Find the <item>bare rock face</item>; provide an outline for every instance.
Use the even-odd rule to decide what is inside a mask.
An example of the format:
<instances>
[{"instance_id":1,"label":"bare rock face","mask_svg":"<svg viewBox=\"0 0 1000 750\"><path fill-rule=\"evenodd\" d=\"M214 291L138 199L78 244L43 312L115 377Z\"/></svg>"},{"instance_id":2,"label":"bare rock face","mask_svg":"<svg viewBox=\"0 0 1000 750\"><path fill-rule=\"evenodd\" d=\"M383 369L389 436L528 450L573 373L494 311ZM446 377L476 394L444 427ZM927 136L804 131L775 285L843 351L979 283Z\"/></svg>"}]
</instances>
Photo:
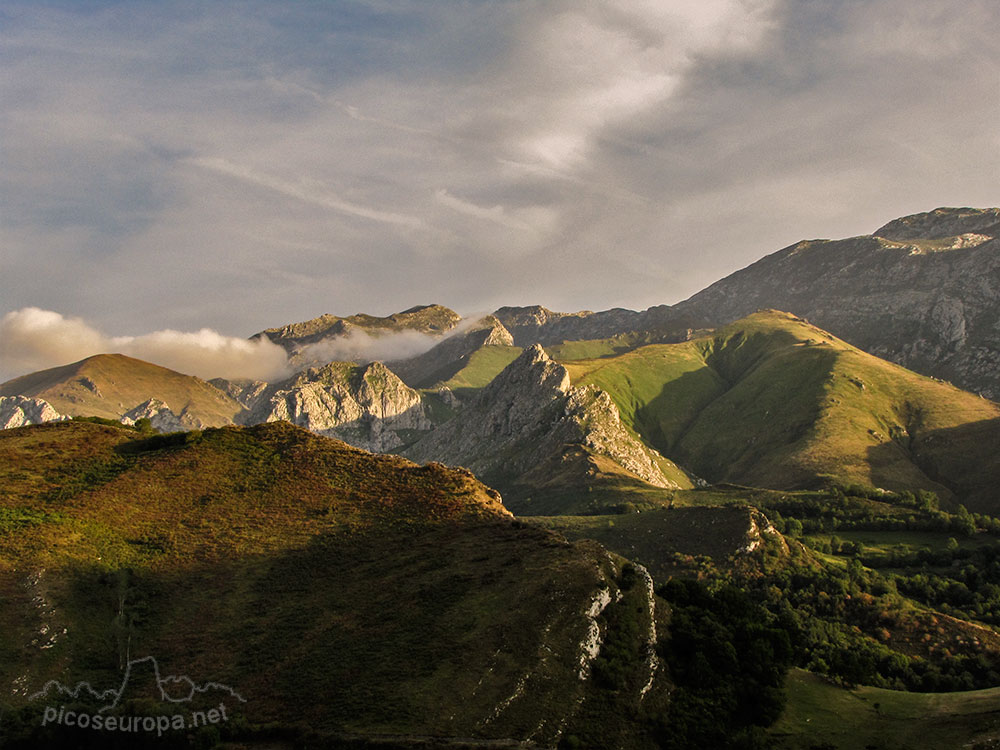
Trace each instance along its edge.
<instances>
[{"instance_id":1,"label":"bare rock face","mask_svg":"<svg viewBox=\"0 0 1000 750\"><path fill-rule=\"evenodd\" d=\"M547 460L559 455L568 444L582 445L591 452L609 457L650 484L661 487L676 486L666 478L655 462L653 452L630 435L622 425L617 407L606 393L592 386L573 389L567 369L550 359L539 344L530 347L487 386L456 416L413 445L404 454L417 461L438 461L467 467L489 482L503 486L528 473Z\"/></svg>"},{"instance_id":2,"label":"bare rock face","mask_svg":"<svg viewBox=\"0 0 1000 750\"><path fill-rule=\"evenodd\" d=\"M654 461L655 451L643 445L629 434L622 425L619 411L609 395L595 386L589 385L572 389L567 400L565 418L582 438L580 442L592 452L610 457L627 470L655 486L664 487L678 487L667 479Z\"/></svg>"},{"instance_id":3,"label":"bare rock face","mask_svg":"<svg viewBox=\"0 0 1000 750\"><path fill-rule=\"evenodd\" d=\"M673 314L686 316L702 325L722 325L765 307L794 313L864 350L914 370L951 381L957 385L995 399L1000 398L1000 209L943 208L894 220L870 235L834 241L826 240L803 241L764 258L718 282L673 308Z\"/></svg>"},{"instance_id":4,"label":"bare rock face","mask_svg":"<svg viewBox=\"0 0 1000 750\"><path fill-rule=\"evenodd\" d=\"M176 432L191 429L191 427L183 422L181 417L177 415L162 401L156 398L151 398L126 412L122 417L122 423L128 425L134 425L139 419L148 418L153 429L159 432Z\"/></svg>"},{"instance_id":5,"label":"bare rock face","mask_svg":"<svg viewBox=\"0 0 1000 750\"><path fill-rule=\"evenodd\" d=\"M42 399L15 395L13 396L0 396L0 429L5 429L38 424L53 421L63 421L71 418L58 413L49 403Z\"/></svg>"},{"instance_id":6,"label":"bare rock face","mask_svg":"<svg viewBox=\"0 0 1000 750\"><path fill-rule=\"evenodd\" d=\"M381 362L374 362L367 365L334 362L322 367L308 369L283 382L271 385L255 382L228 385L227 392L242 403L247 410L237 420L244 425L284 420L326 436L334 437L357 447L378 452L392 451L413 440L412 433L427 431L432 426L419 393L407 386Z\"/></svg>"}]
</instances>

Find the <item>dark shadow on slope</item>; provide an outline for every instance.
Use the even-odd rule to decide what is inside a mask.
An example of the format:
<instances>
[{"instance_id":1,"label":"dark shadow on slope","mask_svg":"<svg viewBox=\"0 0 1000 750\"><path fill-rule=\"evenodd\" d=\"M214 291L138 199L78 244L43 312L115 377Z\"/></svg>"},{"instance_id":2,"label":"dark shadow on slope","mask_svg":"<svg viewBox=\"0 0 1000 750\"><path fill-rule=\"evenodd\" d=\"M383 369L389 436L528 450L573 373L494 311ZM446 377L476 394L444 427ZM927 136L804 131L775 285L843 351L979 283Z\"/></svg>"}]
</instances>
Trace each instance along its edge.
<instances>
[{"instance_id":1,"label":"dark shadow on slope","mask_svg":"<svg viewBox=\"0 0 1000 750\"><path fill-rule=\"evenodd\" d=\"M912 442L908 451L913 461L931 481L949 488L955 495L956 501L965 504L968 510L1000 516L1000 417L920 434ZM874 464L883 464L902 448L896 443L891 442L873 446L869 451L869 459ZM936 489L931 485L925 489Z\"/></svg>"},{"instance_id":2,"label":"dark shadow on slope","mask_svg":"<svg viewBox=\"0 0 1000 750\"><path fill-rule=\"evenodd\" d=\"M549 517L530 521L563 533L570 539L593 539L614 552L645 566L656 582L664 582L683 569L676 556L708 556L718 565L725 565L729 558L746 547L753 528L751 518L752 510L741 502L736 505L720 507L677 507L621 515L580 518Z\"/></svg>"},{"instance_id":3,"label":"dark shadow on slope","mask_svg":"<svg viewBox=\"0 0 1000 750\"><path fill-rule=\"evenodd\" d=\"M765 358L753 358L746 373L704 407L686 427L670 449L670 456L710 482L728 481L755 486L791 489L816 487L819 483L817 468L802 465L801 455L820 415L826 384L838 353L828 348L802 346L780 350Z\"/></svg>"},{"instance_id":4,"label":"dark shadow on slope","mask_svg":"<svg viewBox=\"0 0 1000 750\"><path fill-rule=\"evenodd\" d=\"M635 411L635 429L646 443L668 457L686 430L706 407L727 390L727 384L721 376L709 366L687 373L664 384L659 395Z\"/></svg>"},{"instance_id":5,"label":"dark shadow on slope","mask_svg":"<svg viewBox=\"0 0 1000 750\"><path fill-rule=\"evenodd\" d=\"M188 675L196 684L216 683L232 687L246 702L224 697L231 724L279 727L283 731L308 731L324 738L379 736L523 738L543 724L551 728L572 711L580 688L578 643L586 634L585 610L601 582L595 568L603 556L595 545L571 545L554 533L511 521L415 526L382 526L315 536L299 548L252 555L230 555L154 568L109 570L85 562L62 574L57 604L71 630L72 650L55 670L39 657L21 664L32 679L53 677L75 684L84 679L100 691L122 684L121 657L127 648L134 657L155 656L163 675ZM172 705L147 690L141 700L123 707L124 714L146 715L212 708L222 699L216 690L209 701ZM40 697L22 708L36 732L46 699ZM174 745L184 747L184 731Z\"/></svg>"},{"instance_id":6,"label":"dark shadow on slope","mask_svg":"<svg viewBox=\"0 0 1000 750\"><path fill-rule=\"evenodd\" d=\"M591 515L601 513L625 513L668 506L673 496L673 490L654 486L623 468L608 457L593 454L579 444L568 444L559 453L509 484L494 484L502 490L505 506L518 516L555 515Z\"/></svg>"}]
</instances>

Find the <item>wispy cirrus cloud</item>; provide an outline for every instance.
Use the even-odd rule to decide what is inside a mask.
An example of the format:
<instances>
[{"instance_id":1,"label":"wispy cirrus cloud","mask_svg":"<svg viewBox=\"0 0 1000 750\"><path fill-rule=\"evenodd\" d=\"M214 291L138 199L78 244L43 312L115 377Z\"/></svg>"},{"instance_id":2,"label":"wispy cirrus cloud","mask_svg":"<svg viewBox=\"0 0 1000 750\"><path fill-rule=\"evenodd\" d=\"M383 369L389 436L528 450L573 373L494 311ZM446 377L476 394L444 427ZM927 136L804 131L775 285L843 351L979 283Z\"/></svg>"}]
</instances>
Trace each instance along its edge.
<instances>
[{"instance_id":1,"label":"wispy cirrus cloud","mask_svg":"<svg viewBox=\"0 0 1000 750\"><path fill-rule=\"evenodd\" d=\"M300 201L376 222L418 229L428 229L426 222L417 217L393 213L349 202L328 191L321 182L313 180L302 180L295 182L264 174L242 165L235 164L223 158L211 157L197 157L186 160L192 165L256 185Z\"/></svg>"}]
</instances>

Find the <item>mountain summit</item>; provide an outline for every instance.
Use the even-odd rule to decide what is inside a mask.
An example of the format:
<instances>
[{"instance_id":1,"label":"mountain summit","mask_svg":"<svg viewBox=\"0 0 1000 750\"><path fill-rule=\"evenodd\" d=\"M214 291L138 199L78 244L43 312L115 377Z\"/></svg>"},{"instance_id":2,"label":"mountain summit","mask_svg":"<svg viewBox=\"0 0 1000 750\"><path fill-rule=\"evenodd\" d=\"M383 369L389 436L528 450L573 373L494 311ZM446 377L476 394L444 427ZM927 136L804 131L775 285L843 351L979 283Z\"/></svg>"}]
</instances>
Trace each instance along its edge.
<instances>
[{"instance_id":1,"label":"mountain summit","mask_svg":"<svg viewBox=\"0 0 1000 750\"><path fill-rule=\"evenodd\" d=\"M995 399L1000 397L1000 236L1000 209L941 208L891 221L871 235L838 240L808 240L780 250L727 277L672 308L673 316L690 318L714 328L766 307L795 313L868 352L926 374L942 378Z\"/></svg>"}]
</instances>

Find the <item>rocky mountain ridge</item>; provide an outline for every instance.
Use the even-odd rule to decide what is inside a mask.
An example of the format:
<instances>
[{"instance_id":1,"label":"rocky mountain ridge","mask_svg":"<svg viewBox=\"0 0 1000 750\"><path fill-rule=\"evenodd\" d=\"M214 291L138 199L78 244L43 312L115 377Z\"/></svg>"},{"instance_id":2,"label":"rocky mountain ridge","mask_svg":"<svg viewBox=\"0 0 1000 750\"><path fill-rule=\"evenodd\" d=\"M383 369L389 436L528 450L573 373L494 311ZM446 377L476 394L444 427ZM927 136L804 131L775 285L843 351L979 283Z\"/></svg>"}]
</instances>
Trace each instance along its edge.
<instances>
[{"instance_id":1,"label":"rocky mountain ridge","mask_svg":"<svg viewBox=\"0 0 1000 750\"><path fill-rule=\"evenodd\" d=\"M525 347L534 344L550 345L568 341L602 339L633 333L649 334L661 341L683 340L688 328L687 321L677 315L666 305L655 306L641 312L620 308L597 312L587 310L573 313L555 312L538 305L525 307L501 307L492 314L512 333L515 346Z\"/></svg>"},{"instance_id":2,"label":"rocky mountain ridge","mask_svg":"<svg viewBox=\"0 0 1000 750\"><path fill-rule=\"evenodd\" d=\"M943 208L891 221L870 235L838 240L813 240L796 243L728 276L671 309L673 313L711 327L734 321L760 308L773 308L795 313L863 350L924 374L933 375L997 400L1000 394L1000 209Z\"/></svg>"},{"instance_id":3,"label":"rocky mountain ridge","mask_svg":"<svg viewBox=\"0 0 1000 750\"><path fill-rule=\"evenodd\" d=\"M361 331L372 336L380 336L395 332L408 331L433 335L440 335L453 329L462 319L459 314L441 305L434 304L413 307L398 313L383 317L374 316L361 313L346 317L325 314L310 320L265 330L253 335L250 339L267 338L292 353L307 345L318 343L331 337L349 336L353 331Z\"/></svg>"},{"instance_id":4,"label":"rocky mountain ridge","mask_svg":"<svg viewBox=\"0 0 1000 750\"><path fill-rule=\"evenodd\" d=\"M465 466L502 490L517 484L540 467L561 462L567 446L580 446L588 453L607 457L633 476L655 487L680 487L678 483L667 476L661 466L668 461L630 434L623 426L617 408L606 393L592 386L573 388L566 368L551 359L538 343L527 349L454 417L421 439L403 453L418 462L432 460Z\"/></svg>"}]
</instances>

